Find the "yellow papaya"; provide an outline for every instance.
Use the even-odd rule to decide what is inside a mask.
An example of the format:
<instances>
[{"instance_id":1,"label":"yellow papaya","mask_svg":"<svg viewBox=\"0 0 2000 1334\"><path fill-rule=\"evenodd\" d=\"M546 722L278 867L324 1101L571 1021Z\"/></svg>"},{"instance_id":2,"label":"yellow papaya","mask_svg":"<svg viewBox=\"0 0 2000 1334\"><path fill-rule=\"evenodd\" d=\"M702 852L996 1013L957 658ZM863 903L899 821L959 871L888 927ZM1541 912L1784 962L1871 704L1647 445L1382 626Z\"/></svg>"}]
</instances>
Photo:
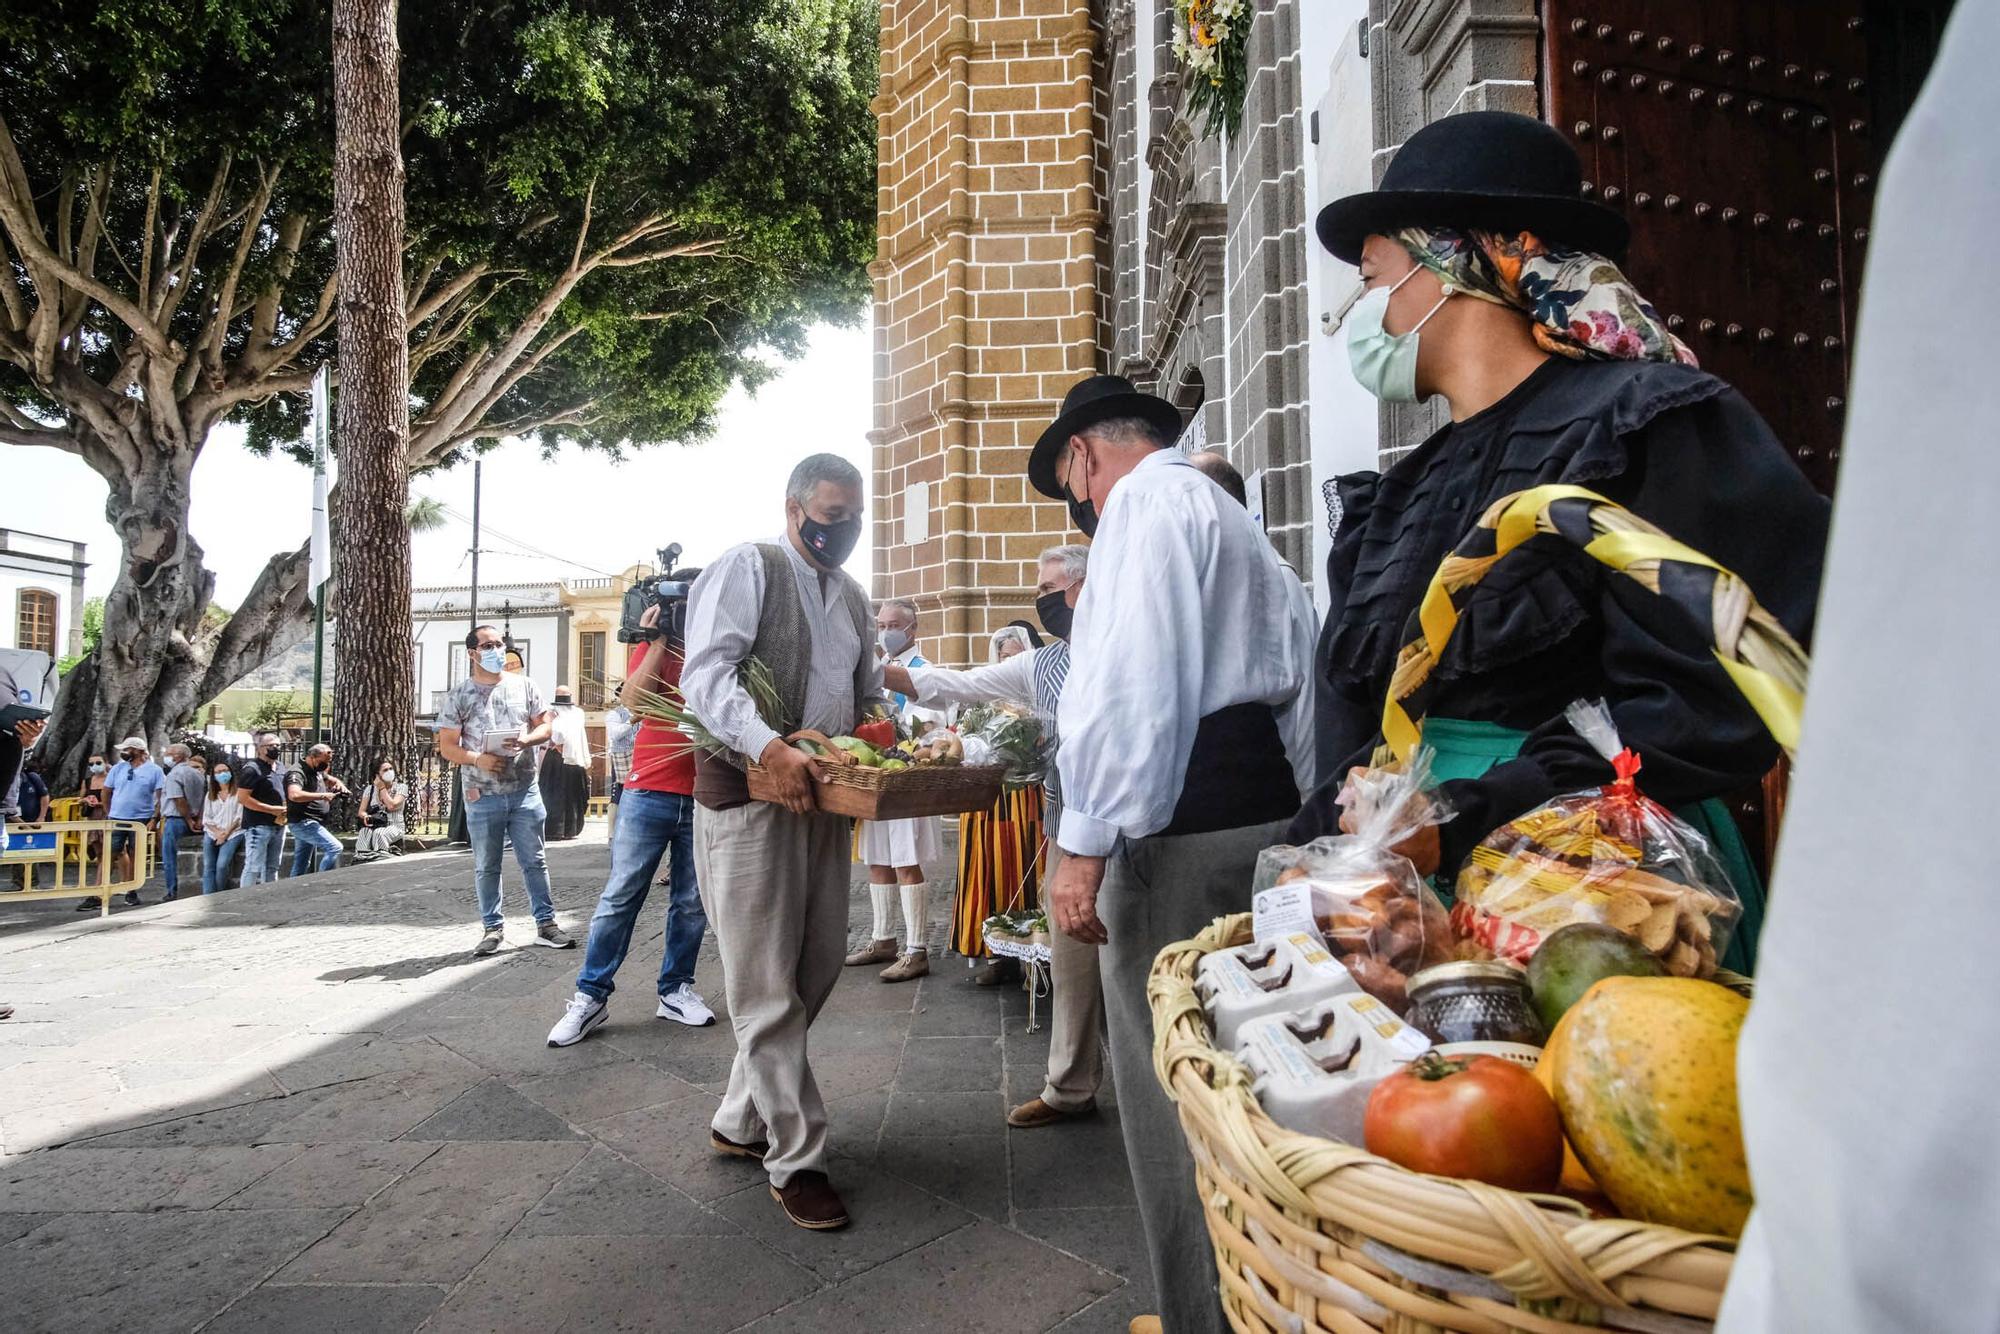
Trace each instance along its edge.
<instances>
[{"instance_id":1,"label":"yellow papaya","mask_svg":"<svg viewBox=\"0 0 2000 1334\"><path fill-rule=\"evenodd\" d=\"M1749 1004L1741 995L1713 983L1689 978L1643 978L1609 977L1593 985L1559 1022L1543 1056L1568 1141L1600 1190L1627 1217L1728 1237L1739 1236L1753 1203L1740 1126L1735 1068L1737 1041Z\"/></svg>"}]
</instances>

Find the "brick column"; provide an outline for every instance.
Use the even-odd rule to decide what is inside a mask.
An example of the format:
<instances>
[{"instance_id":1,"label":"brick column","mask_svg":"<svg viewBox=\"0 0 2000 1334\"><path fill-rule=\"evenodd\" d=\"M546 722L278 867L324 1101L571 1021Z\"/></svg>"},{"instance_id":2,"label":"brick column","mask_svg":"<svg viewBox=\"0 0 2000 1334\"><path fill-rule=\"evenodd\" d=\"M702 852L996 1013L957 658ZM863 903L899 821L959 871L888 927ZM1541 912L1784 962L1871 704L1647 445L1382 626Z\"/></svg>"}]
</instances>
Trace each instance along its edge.
<instances>
[{"instance_id":1,"label":"brick column","mask_svg":"<svg viewBox=\"0 0 2000 1334\"><path fill-rule=\"evenodd\" d=\"M1093 371L1098 358L1098 236L1092 28L1087 0L885 0L882 10L877 255L873 264L875 337L872 512L877 596L909 596L922 610L921 638L932 657L949 662L984 661L986 635L1009 619L1032 615L1035 554L1069 533L1063 507L1034 497L1025 480L1027 452L1070 384ZM927 538L906 543L906 504L928 499Z\"/></svg>"}]
</instances>

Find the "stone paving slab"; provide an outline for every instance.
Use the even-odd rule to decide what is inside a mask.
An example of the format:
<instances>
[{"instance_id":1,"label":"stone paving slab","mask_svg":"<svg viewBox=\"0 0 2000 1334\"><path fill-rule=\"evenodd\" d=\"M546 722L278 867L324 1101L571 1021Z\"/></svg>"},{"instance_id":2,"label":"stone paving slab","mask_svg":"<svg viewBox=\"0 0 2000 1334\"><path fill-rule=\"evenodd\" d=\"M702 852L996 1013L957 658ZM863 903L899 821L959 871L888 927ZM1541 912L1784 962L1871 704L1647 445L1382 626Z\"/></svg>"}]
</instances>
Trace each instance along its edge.
<instances>
[{"instance_id":1,"label":"stone paving slab","mask_svg":"<svg viewBox=\"0 0 2000 1334\"><path fill-rule=\"evenodd\" d=\"M15 904L0 908L0 979L17 1017L0 1025L0 1281L8 1333L180 1330L393 1334L486 1330L1116 1331L1151 1303L1111 1090L1097 1116L1029 1133L1004 1127L1006 1106L1039 1091L1048 1033L1029 1032L1020 988L976 988L962 961L943 953L949 874L933 908L934 973L914 984L883 985L870 967L846 970L811 1034L811 1059L830 1113L830 1169L856 1220L844 1233L810 1234L786 1223L755 1164L712 1154L706 1129L735 1053L713 939L705 943L696 981L722 1021L698 1030L654 1018L651 990L664 920L643 916L608 1023L579 1046L550 1050L544 1041L572 987L581 954L530 947L523 916L498 957L472 959L476 917L466 855L439 852L268 887L91 917ZM581 937L608 866L601 844L550 849L558 919ZM851 936L867 934L867 894L856 874ZM508 908L524 908L509 871Z\"/></svg>"}]
</instances>

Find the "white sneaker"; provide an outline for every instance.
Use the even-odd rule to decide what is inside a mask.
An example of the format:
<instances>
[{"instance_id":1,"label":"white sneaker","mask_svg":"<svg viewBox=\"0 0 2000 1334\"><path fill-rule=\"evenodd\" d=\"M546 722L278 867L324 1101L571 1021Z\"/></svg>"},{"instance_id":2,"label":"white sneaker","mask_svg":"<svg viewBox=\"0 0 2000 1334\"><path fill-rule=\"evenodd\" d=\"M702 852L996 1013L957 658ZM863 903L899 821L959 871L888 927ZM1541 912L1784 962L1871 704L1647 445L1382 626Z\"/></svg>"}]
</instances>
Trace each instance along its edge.
<instances>
[{"instance_id":1,"label":"white sneaker","mask_svg":"<svg viewBox=\"0 0 2000 1334\"><path fill-rule=\"evenodd\" d=\"M565 1047L577 1043L608 1018L608 1002L594 998L582 992L576 992L567 1004L564 1015L550 1031L547 1041L549 1047Z\"/></svg>"},{"instance_id":2,"label":"white sneaker","mask_svg":"<svg viewBox=\"0 0 2000 1334\"><path fill-rule=\"evenodd\" d=\"M700 1027L712 1025L716 1017L704 1000L689 984L683 983L672 992L659 998L655 1017L672 1020L690 1026Z\"/></svg>"}]
</instances>

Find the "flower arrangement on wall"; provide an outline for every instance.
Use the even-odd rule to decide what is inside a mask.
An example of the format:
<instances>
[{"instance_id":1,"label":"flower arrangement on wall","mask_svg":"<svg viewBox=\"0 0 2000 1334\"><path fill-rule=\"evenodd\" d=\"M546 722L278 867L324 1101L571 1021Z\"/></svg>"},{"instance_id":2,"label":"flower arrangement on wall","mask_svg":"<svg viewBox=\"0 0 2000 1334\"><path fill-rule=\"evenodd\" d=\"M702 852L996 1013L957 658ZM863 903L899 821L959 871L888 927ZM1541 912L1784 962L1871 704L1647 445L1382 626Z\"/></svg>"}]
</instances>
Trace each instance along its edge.
<instances>
[{"instance_id":1,"label":"flower arrangement on wall","mask_svg":"<svg viewBox=\"0 0 2000 1334\"><path fill-rule=\"evenodd\" d=\"M1236 132L1240 124L1247 79L1247 47L1255 0L1175 0L1173 51L1182 68L1189 110L1203 117L1206 133Z\"/></svg>"}]
</instances>

